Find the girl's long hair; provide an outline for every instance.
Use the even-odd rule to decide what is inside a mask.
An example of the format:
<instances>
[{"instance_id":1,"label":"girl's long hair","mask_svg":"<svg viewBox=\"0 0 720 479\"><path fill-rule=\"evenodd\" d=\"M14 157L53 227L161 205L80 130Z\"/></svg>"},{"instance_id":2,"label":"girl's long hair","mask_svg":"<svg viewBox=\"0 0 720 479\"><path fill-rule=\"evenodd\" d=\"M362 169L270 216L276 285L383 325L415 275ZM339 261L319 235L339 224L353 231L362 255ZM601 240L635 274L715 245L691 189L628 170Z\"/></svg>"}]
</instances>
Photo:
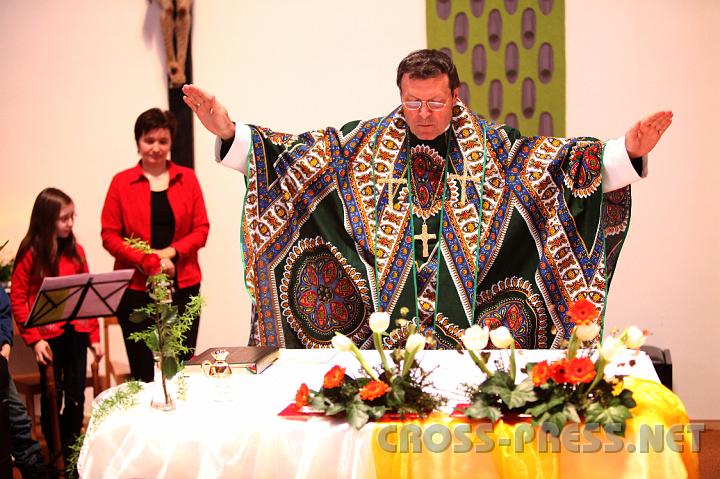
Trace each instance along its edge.
<instances>
[{"instance_id":1,"label":"girl's long hair","mask_svg":"<svg viewBox=\"0 0 720 479\"><path fill-rule=\"evenodd\" d=\"M36 198L31 215L29 228L18 249L13 268L16 268L20 261L28 251L34 254L33 276L39 278L47 276L56 276L58 272L58 260L61 255L65 255L82 266L82 259L77 250L75 237L71 230L69 237L57 239L56 230L56 223L59 218L61 208L73 203L71 198L59 189L53 188L45 188Z\"/></svg>"}]
</instances>

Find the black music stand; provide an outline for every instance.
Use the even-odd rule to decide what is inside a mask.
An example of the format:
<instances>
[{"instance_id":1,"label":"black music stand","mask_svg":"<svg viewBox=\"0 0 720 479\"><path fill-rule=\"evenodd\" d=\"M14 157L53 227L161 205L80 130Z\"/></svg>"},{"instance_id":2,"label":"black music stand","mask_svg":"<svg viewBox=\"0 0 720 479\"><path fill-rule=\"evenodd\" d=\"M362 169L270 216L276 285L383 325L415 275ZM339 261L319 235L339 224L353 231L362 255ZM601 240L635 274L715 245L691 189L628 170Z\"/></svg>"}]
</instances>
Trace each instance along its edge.
<instances>
[{"instance_id":1,"label":"black music stand","mask_svg":"<svg viewBox=\"0 0 720 479\"><path fill-rule=\"evenodd\" d=\"M125 289L130 282L134 269L125 269L104 273L85 273L56 277L48 277L44 279L30 313L23 327L27 328L40 326L62 321L112 316L116 315L116 310Z\"/></svg>"},{"instance_id":2,"label":"black music stand","mask_svg":"<svg viewBox=\"0 0 720 479\"><path fill-rule=\"evenodd\" d=\"M76 319L85 319L114 316L124 291L131 281L134 270L127 269L103 273L84 273L65 276L44 278L30 313L23 326L25 328L37 327L58 322L65 322ZM44 369L47 398L50 398L50 423L52 427L52 441L48 441L48 449L51 442L59 449L50 452L51 462L59 471L64 471L64 464L59 423L59 414L56 401L56 389L53 366L50 362Z\"/></svg>"}]
</instances>

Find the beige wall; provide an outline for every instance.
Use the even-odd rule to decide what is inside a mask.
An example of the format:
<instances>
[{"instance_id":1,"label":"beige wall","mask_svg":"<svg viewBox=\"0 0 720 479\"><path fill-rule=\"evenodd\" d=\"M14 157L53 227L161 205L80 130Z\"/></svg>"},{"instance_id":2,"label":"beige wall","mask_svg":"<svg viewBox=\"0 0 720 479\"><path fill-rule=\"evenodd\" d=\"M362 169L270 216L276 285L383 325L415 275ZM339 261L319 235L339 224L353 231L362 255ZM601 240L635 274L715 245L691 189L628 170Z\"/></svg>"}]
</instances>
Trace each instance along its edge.
<instances>
[{"instance_id":1,"label":"beige wall","mask_svg":"<svg viewBox=\"0 0 720 479\"><path fill-rule=\"evenodd\" d=\"M620 135L632 122L655 109L670 108L676 112L675 124L651 158L651 177L636 186L632 228L613 286L607 320L609 326L636 323L654 332L652 341L672 349L677 389L694 418L720 418L720 414L707 390L720 391L718 367L707 359L717 341L718 260L712 249L719 244L720 229L711 212L711 179L718 177L718 165L709 154L711 131L720 103L713 80L719 75L710 45L718 45L720 14L714 0L679 3L671 0L603 1L567 0L568 133L606 137ZM0 162L0 187L5 205L0 216L0 241L7 238L13 253L25 230L34 196L45 186L54 185L66 190L76 201L79 214L75 229L95 270L108 270L113 262L99 242L99 213L111 175L137 160L131 125L139 112L152 106L166 106L157 7L143 0L79 1L69 2L9 0L0 3L0 60L4 67L0 82ZM331 0L246 0L196 0L194 16L194 66L196 83L219 95L237 119L294 132L388 112L397 102L393 71L405 52L425 46L423 0L349 2L344 9ZM196 161L212 224L208 245L200 254L204 274L203 291L206 301L198 348L222 344L242 344L247 340L249 302L242 283L239 248L239 218L243 191L242 176L212 163L212 138L196 125Z\"/></svg>"}]
</instances>

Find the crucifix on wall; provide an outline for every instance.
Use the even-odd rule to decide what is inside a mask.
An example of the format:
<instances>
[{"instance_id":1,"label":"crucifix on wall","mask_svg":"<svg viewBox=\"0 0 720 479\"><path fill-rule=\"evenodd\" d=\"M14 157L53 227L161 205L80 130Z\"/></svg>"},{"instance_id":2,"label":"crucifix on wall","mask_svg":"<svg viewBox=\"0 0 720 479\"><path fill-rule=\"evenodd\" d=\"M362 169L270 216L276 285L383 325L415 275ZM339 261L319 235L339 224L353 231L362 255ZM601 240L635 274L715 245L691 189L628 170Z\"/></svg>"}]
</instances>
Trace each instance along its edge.
<instances>
[{"instance_id":1,"label":"crucifix on wall","mask_svg":"<svg viewBox=\"0 0 720 479\"><path fill-rule=\"evenodd\" d=\"M185 105L182 99L183 94L180 87L184 84L192 82L191 27L192 0L156 0L161 10L160 16L161 28L166 55L166 66L168 78L168 97L169 109L177 119L177 128L175 137L172 143L171 155L173 162L183 166L194 168L194 146L192 113Z\"/></svg>"},{"instance_id":2,"label":"crucifix on wall","mask_svg":"<svg viewBox=\"0 0 720 479\"><path fill-rule=\"evenodd\" d=\"M166 62L170 88L178 88L186 83L185 66L189 44L191 18L190 11L192 0L158 0L161 8L161 22L163 38L166 52Z\"/></svg>"}]
</instances>

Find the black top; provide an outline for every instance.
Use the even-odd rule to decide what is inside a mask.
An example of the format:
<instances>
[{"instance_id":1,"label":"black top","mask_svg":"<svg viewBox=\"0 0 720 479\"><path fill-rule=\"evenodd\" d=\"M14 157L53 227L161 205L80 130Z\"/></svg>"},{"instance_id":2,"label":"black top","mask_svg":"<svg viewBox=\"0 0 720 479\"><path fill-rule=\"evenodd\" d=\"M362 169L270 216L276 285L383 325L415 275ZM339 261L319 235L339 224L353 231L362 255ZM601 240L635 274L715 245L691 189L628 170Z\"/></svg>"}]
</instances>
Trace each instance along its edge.
<instances>
[{"instance_id":1,"label":"black top","mask_svg":"<svg viewBox=\"0 0 720 479\"><path fill-rule=\"evenodd\" d=\"M155 249L162 249L171 245L173 239L175 227L175 219L167 194L167 190L161 191L151 191L151 247Z\"/></svg>"}]
</instances>

